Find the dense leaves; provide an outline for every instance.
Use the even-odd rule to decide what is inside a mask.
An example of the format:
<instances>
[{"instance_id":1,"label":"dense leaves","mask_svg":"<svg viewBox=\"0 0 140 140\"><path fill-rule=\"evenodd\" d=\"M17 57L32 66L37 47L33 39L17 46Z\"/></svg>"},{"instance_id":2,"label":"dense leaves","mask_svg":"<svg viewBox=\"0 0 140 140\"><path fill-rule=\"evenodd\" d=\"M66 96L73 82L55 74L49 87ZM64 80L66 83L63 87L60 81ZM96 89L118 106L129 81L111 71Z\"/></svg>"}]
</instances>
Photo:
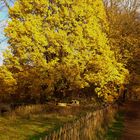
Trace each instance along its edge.
<instances>
[{"instance_id":1,"label":"dense leaves","mask_svg":"<svg viewBox=\"0 0 140 140\"><path fill-rule=\"evenodd\" d=\"M93 95L95 94L107 101L111 101L118 96L116 87L124 83L128 72L124 67L122 61L118 61L112 48L117 46L110 45L110 39L107 35L109 32L109 28L104 6L102 0L79 0L81 1L73 0L53 0L49 1L45 0L17 0L12 8L10 8L9 12L11 20L8 24L8 26L5 30L6 35L8 38L9 48L5 53L4 66L12 81L15 89L14 92L18 99L40 101L45 100L50 96L58 94L64 98L68 93L72 94L81 89L94 86ZM3 77L4 80L7 77Z\"/></svg>"}]
</instances>

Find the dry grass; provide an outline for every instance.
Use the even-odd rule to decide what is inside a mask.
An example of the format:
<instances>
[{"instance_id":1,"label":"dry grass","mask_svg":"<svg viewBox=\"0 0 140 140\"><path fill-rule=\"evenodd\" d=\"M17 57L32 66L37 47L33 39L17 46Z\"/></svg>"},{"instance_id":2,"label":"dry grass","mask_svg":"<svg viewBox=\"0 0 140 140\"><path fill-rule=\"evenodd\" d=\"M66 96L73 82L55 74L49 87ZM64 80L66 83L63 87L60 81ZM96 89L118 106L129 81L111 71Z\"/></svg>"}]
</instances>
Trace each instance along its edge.
<instances>
[{"instance_id":1,"label":"dry grass","mask_svg":"<svg viewBox=\"0 0 140 140\"><path fill-rule=\"evenodd\" d=\"M40 105L36 105L24 106L16 108L16 109L8 114L4 114L6 115L0 117L0 140L39 140L39 137L46 135L46 134L55 129L60 127L63 124L69 121L73 121L74 120L80 115L88 111L89 110L90 112L93 107L93 103L91 106L91 104L83 103L83 105L77 106L73 106L59 107L53 103L49 103L51 104Z\"/></svg>"},{"instance_id":2,"label":"dry grass","mask_svg":"<svg viewBox=\"0 0 140 140\"><path fill-rule=\"evenodd\" d=\"M81 109L78 107L59 107L55 105L31 105L29 106L19 107L15 110L13 111L9 114L3 115L5 116L0 117L0 140L38 140L40 136L42 136L46 134L50 131L60 126L64 123L69 121L74 120L79 113Z\"/></svg>"}]
</instances>

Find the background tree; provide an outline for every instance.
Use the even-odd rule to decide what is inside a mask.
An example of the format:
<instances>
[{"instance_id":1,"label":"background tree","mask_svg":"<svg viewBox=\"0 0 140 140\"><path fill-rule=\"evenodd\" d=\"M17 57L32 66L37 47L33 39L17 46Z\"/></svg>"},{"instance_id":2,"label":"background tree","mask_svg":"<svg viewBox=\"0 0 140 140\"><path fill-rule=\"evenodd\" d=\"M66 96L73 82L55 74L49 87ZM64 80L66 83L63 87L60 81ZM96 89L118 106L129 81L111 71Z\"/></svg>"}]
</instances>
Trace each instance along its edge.
<instances>
[{"instance_id":1,"label":"background tree","mask_svg":"<svg viewBox=\"0 0 140 140\"><path fill-rule=\"evenodd\" d=\"M135 49L139 47L139 15L138 11L140 4L138 0L127 0L129 1L123 0L105 0L105 4L109 23L110 31L108 34L108 36L112 44L112 49L115 53L116 59L120 62L124 64L128 69L130 66L129 62L133 59L133 55L135 51Z\"/></svg>"},{"instance_id":2,"label":"background tree","mask_svg":"<svg viewBox=\"0 0 140 140\"><path fill-rule=\"evenodd\" d=\"M135 74L139 71L138 67L139 65L139 61L138 53L139 55L140 37L140 20L139 13L140 1L138 0L112 0L105 0L105 4L108 17L109 25L110 29L108 35L108 39L109 37L111 44L113 52L114 51L116 59L126 67L129 71L130 75L129 80L131 87L135 84L140 82L137 80L133 80L140 76L137 74Z\"/></svg>"}]
</instances>

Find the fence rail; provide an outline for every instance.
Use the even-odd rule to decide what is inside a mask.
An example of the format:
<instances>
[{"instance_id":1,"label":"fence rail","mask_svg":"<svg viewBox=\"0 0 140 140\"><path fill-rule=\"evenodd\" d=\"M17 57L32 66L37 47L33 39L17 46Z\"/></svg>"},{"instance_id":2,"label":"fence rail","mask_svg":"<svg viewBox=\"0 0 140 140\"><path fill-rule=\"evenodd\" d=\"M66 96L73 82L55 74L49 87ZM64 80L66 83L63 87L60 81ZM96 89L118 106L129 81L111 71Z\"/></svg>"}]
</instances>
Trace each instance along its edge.
<instances>
[{"instance_id":1,"label":"fence rail","mask_svg":"<svg viewBox=\"0 0 140 140\"><path fill-rule=\"evenodd\" d=\"M99 110L93 111L95 112L90 112L76 120L70 123L67 123L60 127L59 129L55 130L51 133L42 138L39 139L42 140L103 140L104 138L104 136L109 125L113 120L117 110L117 105L111 105L109 106L108 106Z\"/></svg>"}]
</instances>

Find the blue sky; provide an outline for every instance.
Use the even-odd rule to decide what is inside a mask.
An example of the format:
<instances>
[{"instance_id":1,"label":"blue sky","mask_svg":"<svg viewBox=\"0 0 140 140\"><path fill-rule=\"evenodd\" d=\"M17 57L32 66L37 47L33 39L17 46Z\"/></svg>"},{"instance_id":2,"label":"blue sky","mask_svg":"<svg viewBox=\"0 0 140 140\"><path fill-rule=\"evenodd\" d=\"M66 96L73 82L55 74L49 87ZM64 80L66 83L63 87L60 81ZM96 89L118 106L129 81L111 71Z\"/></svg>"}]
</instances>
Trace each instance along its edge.
<instances>
[{"instance_id":1,"label":"blue sky","mask_svg":"<svg viewBox=\"0 0 140 140\"><path fill-rule=\"evenodd\" d=\"M4 31L3 32L5 25L6 27L6 25L8 18L8 9L7 8L3 8L0 12L0 66L2 63L2 54L3 50L7 47L7 42L6 41L2 41L5 40Z\"/></svg>"},{"instance_id":2,"label":"blue sky","mask_svg":"<svg viewBox=\"0 0 140 140\"><path fill-rule=\"evenodd\" d=\"M0 7L1 5L0 10L0 65L2 65L3 58L2 53L7 47L8 46L6 38L4 34L4 29L8 21L8 8L6 8L6 5L5 7L3 1L0 1ZM7 0L8 3L11 7L13 5L15 0Z\"/></svg>"},{"instance_id":3,"label":"blue sky","mask_svg":"<svg viewBox=\"0 0 140 140\"><path fill-rule=\"evenodd\" d=\"M2 6L1 6L0 11L0 66L2 63L3 58L2 53L7 47L8 46L5 35L4 34L4 29L7 23L8 19L8 8L5 7L7 6L3 7L4 8L1 7L4 6L4 4L1 0L0 3ZM11 7L13 5L15 0L9 0L11 1L7 0L8 3Z\"/></svg>"}]
</instances>

